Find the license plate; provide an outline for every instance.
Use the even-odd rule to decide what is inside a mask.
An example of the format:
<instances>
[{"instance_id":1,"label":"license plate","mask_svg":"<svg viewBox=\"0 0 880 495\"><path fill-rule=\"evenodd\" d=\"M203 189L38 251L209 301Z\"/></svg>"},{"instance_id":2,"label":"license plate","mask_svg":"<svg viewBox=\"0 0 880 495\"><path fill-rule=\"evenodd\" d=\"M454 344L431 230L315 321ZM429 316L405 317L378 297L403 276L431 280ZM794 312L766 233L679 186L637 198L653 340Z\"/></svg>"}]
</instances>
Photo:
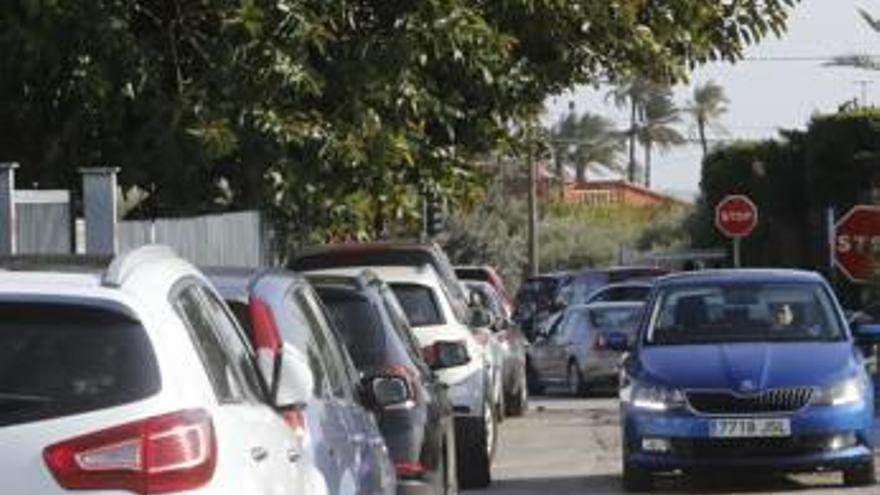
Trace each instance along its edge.
<instances>
[{"instance_id":1,"label":"license plate","mask_svg":"<svg viewBox=\"0 0 880 495\"><path fill-rule=\"evenodd\" d=\"M791 429L790 420L786 418L738 418L734 419L719 419L710 421L710 436L714 438L756 438L779 437L787 437L791 435Z\"/></svg>"}]
</instances>

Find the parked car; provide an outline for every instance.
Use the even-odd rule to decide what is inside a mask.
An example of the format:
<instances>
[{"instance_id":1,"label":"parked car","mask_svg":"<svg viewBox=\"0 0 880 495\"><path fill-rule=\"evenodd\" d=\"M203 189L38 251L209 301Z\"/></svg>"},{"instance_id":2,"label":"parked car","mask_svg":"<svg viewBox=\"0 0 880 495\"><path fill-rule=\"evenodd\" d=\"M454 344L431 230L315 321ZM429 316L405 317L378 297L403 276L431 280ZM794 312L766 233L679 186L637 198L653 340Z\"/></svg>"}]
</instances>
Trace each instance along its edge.
<instances>
[{"instance_id":1,"label":"parked car","mask_svg":"<svg viewBox=\"0 0 880 495\"><path fill-rule=\"evenodd\" d=\"M310 280L336 323L345 344L363 378L364 387L377 418L397 472L399 495L449 495L457 493L455 441L452 406L446 395L445 387L434 375L432 370L424 361L402 309L388 286L373 274L367 271L356 277L314 277ZM432 369L441 370L446 363L434 361ZM435 352L437 358L445 357L445 353Z\"/></svg>"},{"instance_id":2,"label":"parked car","mask_svg":"<svg viewBox=\"0 0 880 495\"><path fill-rule=\"evenodd\" d=\"M454 269L457 277L462 281L466 282L470 281L485 282L491 285L497 293L501 302L505 306L505 311L508 315L512 314L514 301L510 295L502 278L492 266L456 266Z\"/></svg>"},{"instance_id":3,"label":"parked car","mask_svg":"<svg viewBox=\"0 0 880 495\"><path fill-rule=\"evenodd\" d=\"M491 463L495 452L498 430L496 408L492 401L493 384L489 359L484 349L477 341L468 323L480 326L480 322L468 322L469 313L454 304L440 276L430 264L417 267L407 266L374 266L369 268L391 287L405 313L418 344L429 353L440 344L443 352L459 356L458 366L453 366L437 371L438 379L449 387L448 396L453 405L455 416L457 470L459 485L463 488L482 488L491 483ZM363 268L358 267L320 270L307 275L330 275L357 276Z\"/></svg>"},{"instance_id":4,"label":"parked car","mask_svg":"<svg viewBox=\"0 0 880 495\"><path fill-rule=\"evenodd\" d=\"M584 304L590 304L598 302L640 302L644 303L648 298L653 287L653 284L649 282L632 281L609 284L595 291L586 298Z\"/></svg>"},{"instance_id":5,"label":"parked car","mask_svg":"<svg viewBox=\"0 0 880 495\"><path fill-rule=\"evenodd\" d=\"M607 347L606 340L610 334L632 336L642 315L643 303L619 302L570 306L540 335L529 349L532 388L539 392L549 385L564 385L573 396L585 396L593 386L600 385L616 384L619 368L620 353Z\"/></svg>"},{"instance_id":6,"label":"parked car","mask_svg":"<svg viewBox=\"0 0 880 495\"><path fill-rule=\"evenodd\" d=\"M429 265L435 270L449 297L451 303L456 307L456 311L464 312L469 304L463 287L455 274L452 264L444 251L436 243L405 243L376 242L370 243L331 244L307 248L288 264L290 269L299 272L348 267L393 266L420 266Z\"/></svg>"},{"instance_id":7,"label":"parked car","mask_svg":"<svg viewBox=\"0 0 880 495\"><path fill-rule=\"evenodd\" d=\"M533 341L540 327L554 314L564 309L569 302L563 296L570 292L566 290L573 280L572 275L567 272L553 273L528 278L520 285L516 296L512 318L525 334L529 341Z\"/></svg>"},{"instance_id":8,"label":"parked car","mask_svg":"<svg viewBox=\"0 0 880 495\"><path fill-rule=\"evenodd\" d=\"M629 352L622 371L621 410L623 430L623 478L627 490L650 490L655 472L727 468L770 469L782 471L842 470L845 485L869 485L875 482L873 421L874 411L873 389L858 344L874 344L880 339L880 327L873 325L847 325L834 294L820 275L802 271L732 270L684 274L660 279L646 311L653 316L642 320L636 342L629 347L622 338L611 338L608 345Z\"/></svg>"},{"instance_id":9,"label":"parked car","mask_svg":"<svg viewBox=\"0 0 880 495\"><path fill-rule=\"evenodd\" d=\"M251 347L226 306L200 272L165 248L151 245L117 257L109 264L57 259L50 265L23 259L4 259L0 288L0 375L2 382L0 422L0 475L5 493L61 494L74 492L125 493L277 494L281 488L291 493L327 493L327 487L284 417L297 418L297 405L310 378L305 362L289 354L275 355L278 375L268 376L265 387Z\"/></svg>"},{"instance_id":10,"label":"parked car","mask_svg":"<svg viewBox=\"0 0 880 495\"><path fill-rule=\"evenodd\" d=\"M502 382L505 414L511 416L521 416L526 411L528 403L528 392L526 370L526 350L528 346L528 341L512 320L500 295L491 284L485 282L465 281L466 287L478 296L482 302L492 313L494 317L494 323L491 327L494 333L493 337L498 341L502 352Z\"/></svg>"},{"instance_id":11,"label":"parked car","mask_svg":"<svg viewBox=\"0 0 880 495\"><path fill-rule=\"evenodd\" d=\"M396 479L387 448L373 415L365 406L358 372L322 304L307 281L291 272L281 271L258 272L244 269L219 271L210 274L212 281L235 313L258 350L287 347L306 357L314 378L313 385L301 402L302 420L296 426L301 432L305 447L326 479L331 494L389 494L395 491Z\"/></svg>"},{"instance_id":12,"label":"parked car","mask_svg":"<svg viewBox=\"0 0 880 495\"><path fill-rule=\"evenodd\" d=\"M649 283L658 277L669 274L667 269L652 267L628 266L620 266L601 269L587 269L572 273L572 281L568 284L560 297L567 304L589 304L592 295L598 290L610 284L626 282L645 282Z\"/></svg>"}]
</instances>

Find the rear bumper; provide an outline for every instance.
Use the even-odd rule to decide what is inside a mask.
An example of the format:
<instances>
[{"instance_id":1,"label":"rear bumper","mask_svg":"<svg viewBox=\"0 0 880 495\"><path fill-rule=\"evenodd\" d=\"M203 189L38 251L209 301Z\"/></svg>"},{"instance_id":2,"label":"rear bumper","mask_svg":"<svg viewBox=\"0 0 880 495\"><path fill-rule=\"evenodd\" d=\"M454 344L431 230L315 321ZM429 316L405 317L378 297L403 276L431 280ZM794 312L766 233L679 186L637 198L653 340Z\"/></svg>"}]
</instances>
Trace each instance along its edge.
<instances>
[{"instance_id":1,"label":"rear bumper","mask_svg":"<svg viewBox=\"0 0 880 495\"><path fill-rule=\"evenodd\" d=\"M694 414L687 410L652 412L635 409L625 403L622 407L624 431L624 448L627 462L652 471L664 471L722 467L743 467L790 471L808 471L820 469L837 469L870 461L873 455L873 407L868 404L840 407L810 406L799 412L775 416L790 418L792 437L777 439L717 439L709 437L709 423L715 418ZM668 450L663 452L648 451L643 444L644 439L660 439L668 442Z\"/></svg>"}]
</instances>

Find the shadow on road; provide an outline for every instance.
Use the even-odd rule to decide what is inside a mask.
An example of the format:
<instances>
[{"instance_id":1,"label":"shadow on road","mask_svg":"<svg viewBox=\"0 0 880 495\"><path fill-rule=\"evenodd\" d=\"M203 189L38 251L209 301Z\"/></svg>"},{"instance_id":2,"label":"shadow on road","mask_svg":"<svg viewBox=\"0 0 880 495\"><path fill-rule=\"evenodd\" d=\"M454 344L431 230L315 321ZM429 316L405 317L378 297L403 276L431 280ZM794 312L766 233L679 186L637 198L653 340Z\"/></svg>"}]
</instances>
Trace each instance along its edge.
<instances>
[{"instance_id":1,"label":"shadow on road","mask_svg":"<svg viewBox=\"0 0 880 495\"><path fill-rule=\"evenodd\" d=\"M784 475L749 473L715 473L710 476L669 476L656 478L654 493L665 494L680 494L684 493L698 495L729 494L753 494L787 492L840 487L836 483L825 478L817 484L816 479L806 483ZM602 474L581 476L499 480L493 484L491 489L483 493L490 493L507 495L526 495L545 494L549 495L598 494L624 494L619 474Z\"/></svg>"}]
</instances>

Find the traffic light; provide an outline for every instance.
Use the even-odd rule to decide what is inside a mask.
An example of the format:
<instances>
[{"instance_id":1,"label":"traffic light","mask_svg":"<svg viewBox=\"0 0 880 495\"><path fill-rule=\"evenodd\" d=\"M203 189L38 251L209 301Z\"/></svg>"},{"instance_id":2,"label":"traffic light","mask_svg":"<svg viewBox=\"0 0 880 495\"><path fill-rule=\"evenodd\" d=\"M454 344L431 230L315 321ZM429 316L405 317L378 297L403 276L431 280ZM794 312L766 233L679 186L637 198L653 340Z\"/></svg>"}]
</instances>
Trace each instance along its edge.
<instances>
[{"instance_id":1,"label":"traffic light","mask_svg":"<svg viewBox=\"0 0 880 495\"><path fill-rule=\"evenodd\" d=\"M427 237L434 237L442 233L444 229L445 217L443 209L443 202L436 194L430 193L426 193L424 197L425 204L424 213L424 226Z\"/></svg>"}]
</instances>

